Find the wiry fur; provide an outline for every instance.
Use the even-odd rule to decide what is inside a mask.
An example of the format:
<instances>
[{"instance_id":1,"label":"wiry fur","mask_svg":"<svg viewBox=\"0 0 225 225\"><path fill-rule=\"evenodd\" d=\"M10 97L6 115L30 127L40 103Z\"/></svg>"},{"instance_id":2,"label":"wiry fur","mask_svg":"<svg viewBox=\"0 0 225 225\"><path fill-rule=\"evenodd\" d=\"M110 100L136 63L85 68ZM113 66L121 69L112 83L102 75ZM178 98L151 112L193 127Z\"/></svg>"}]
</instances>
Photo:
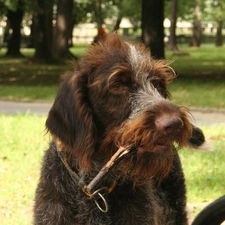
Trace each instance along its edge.
<instances>
[{"instance_id":1,"label":"wiry fur","mask_svg":"<svg viewBox=\"0 0 225 225\"><path fill-rule=\"evenodd\" d=\"M186 225L187 221L185 208L186 202L184 177L177 152L177 148L189 145L199 147L204 141L204 136L199 128L195 128L190 122L188 109L178 106L169 101L169 93L167 87L174 77L173 71L165 61L158 61L151 59L149 51L142 46L138 46L122 41L117 34L111 34L102 39L99 43L93 45L82 58L76 70L67 75L60 88L54 103L49 113L46 123L47 130L53 135L53 140L46 152L43 162L40 180L36 193L34 212L34 225L130 225ZM114 181L118 182L113 191L105 196L110 209L106 214L99 210L93 200L83 192L82 187L89 183L120 146L132 146L135 150L127 157L119 162L104 178L98 188L111 186ZM78 178L74 181L57 153L56 140L60 140L70 168L76 173Z\"/></svg>"}]
</instances>

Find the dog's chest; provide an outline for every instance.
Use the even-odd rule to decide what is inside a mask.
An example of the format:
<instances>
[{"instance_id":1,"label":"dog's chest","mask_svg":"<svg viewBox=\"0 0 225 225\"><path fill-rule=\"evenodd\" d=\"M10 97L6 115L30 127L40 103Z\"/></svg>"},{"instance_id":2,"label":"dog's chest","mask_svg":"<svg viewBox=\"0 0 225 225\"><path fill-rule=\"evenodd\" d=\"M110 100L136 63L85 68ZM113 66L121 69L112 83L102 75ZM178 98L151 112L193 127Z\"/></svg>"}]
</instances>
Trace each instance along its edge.
<instances>
[{"instance_id":1,"label":"dog's chest","mask_svg":"<svg viewBox=\"0 0 225 225\"><path fill-rule=\"evenodd\" d=\"M159 197L156 190L153 189L151 184L144 187L136 188L134 189L132 186L126 185L117 188L109 197L110 217L111 215L112 224L137 225L163 225L168 224L166 225L172 224L167 220L166 222L166 216L169 212L169 208L166 203L167 202Z\"/></svg>"}]
</instances>

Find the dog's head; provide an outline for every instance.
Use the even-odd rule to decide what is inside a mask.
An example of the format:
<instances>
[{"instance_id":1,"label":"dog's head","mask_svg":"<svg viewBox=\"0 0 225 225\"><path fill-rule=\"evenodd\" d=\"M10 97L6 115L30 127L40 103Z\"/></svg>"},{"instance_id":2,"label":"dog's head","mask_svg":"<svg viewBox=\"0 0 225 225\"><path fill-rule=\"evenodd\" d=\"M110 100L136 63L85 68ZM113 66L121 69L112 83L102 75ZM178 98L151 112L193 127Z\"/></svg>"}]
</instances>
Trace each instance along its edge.
<instances>
[{"instance_id":1,"label":"dog's head","mask_svg":"<svg viewBox=\"0 0 225 225\"><path fill-rule=\"evenodd\" d=\"M177 106L168 100L170 96L167 87L174 77L174 72L165 61L151 59L150 52L142 45L138 46L121 40L119 36L114 33L107 36L98 43L90 47L90 48L80 61L75 71L67 75L61 85L54 103L49 113L46 123L46 127L55 137L59 138L66 147L67 151L76 157L78 164L81 168L90 168L92 156L94 152L107 152L109 158L116 149L118 145L136 145L138 155L145 155L143 162L146 166L146 158L153 155L161 155L168 160L170 157L164 157L166 155L171 155L174 150L173 143L177 142L178 145L183 146L188 145L190 142L197 147L201 145L204 141L204 136L198 138L201 131L193 127L188 118L188 112L186 108Z\"/></svg>"}]
</instances>

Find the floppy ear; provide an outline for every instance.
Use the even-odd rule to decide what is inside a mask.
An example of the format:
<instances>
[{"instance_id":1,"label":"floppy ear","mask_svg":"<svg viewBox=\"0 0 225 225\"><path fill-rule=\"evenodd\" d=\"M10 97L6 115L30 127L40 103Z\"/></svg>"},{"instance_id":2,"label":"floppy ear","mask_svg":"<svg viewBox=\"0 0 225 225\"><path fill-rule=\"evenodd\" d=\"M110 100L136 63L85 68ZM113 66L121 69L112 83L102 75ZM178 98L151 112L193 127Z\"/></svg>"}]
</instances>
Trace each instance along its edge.
<instances>
[{"instance_id":1,"label":"floppy ear","mask_svg":"<svg viewBox=\"0 0 225 225\"><path fill-rule=\"evenodd\" d=\"M97 139L96 134L97 134L95 125L93 120L92 111L88 103L87 77L79 73L75 74L71 74L65 79L61 85L53 105L49 112L48 117L46 123L46 128L52 135L61 140L67 151L76 157L76 160L80 167L84 168L90 168L90 158L94 151L96 140Z\"/></svg>"},{"instance_id":2,"label":"floppy ear","mask_svg":"<svg viewBox=\"0 0 225 225\"><path fill-rule=\"evenodd\" d=\"M190 139L189 140L189 146L193 148L204 150L208 150L208 147L206 143L205 138L203 131L199 128L194 126L193 124L192 127L192 135Z\"/></svg>"}]
</instances>

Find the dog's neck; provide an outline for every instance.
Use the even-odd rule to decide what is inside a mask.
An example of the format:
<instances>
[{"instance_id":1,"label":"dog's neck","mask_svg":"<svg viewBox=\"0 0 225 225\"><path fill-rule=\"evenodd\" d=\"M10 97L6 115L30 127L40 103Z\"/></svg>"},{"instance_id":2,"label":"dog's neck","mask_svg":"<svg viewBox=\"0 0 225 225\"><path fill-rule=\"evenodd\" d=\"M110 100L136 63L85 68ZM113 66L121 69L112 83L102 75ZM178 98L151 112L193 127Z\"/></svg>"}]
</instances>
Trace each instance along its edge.
<instances>
[{"instance_id":1,"label":"dog's neck","mask_svg":"<svg viewBox=\"0 0 225 225\"><path fill-rule=\"evenodd\" d=\"M85 183L80 180L84 179L80 177L78 173L73 170L69 164L66 152L64 152L63 148L63 144L60 140L56 140L56 147L58 155L70 175L72 180L76 183L78 183L81 189L86 195L94 200L98 208L103 212L107 212L108 210L108 204L105 199L103 195L111 193L114 189L116 185L116 181L115 179L109 187L103 187L96 190L96 187L99 187L102 179L107 174L110 169L110 167L114 166L117 157L118 157L123 154L126 154L123 152L125 152L124 148L121 148L107 163L100 171L97 175L88 185L84 184ZM100 206L99 202L98 204L99 198L103 201L103 203L104 207ZM95 198L98 197L98 200Z\"/></svg>"}]
</instances>

